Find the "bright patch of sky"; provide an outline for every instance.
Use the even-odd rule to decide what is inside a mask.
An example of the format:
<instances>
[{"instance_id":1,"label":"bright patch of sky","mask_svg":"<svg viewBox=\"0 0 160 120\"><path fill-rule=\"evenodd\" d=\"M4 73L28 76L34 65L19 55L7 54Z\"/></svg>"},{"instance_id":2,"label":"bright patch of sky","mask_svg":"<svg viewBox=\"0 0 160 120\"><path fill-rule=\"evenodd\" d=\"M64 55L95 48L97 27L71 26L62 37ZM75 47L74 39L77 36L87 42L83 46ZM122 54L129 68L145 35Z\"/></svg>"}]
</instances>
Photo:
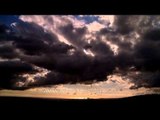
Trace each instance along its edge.
<instances>
[{"instance_id":1,"label":"bright patch of sky","mask_svg":"<svg viewBox=\"0 0 160 120\"><path fill-rule=\"evenodd\" d=\"M85 20L86 24L93 23L91 22L98 21L98 16L90 15L76 15L75 17L79 20Z\"/></svg>"},{"instance_id":2,"label":"bright patch of sky","mask_svg":"<svg viewBox=\"0 0 160 120\"><path fill-rule=\"evenodd\" d=\"M12 23L16 22L20 22L22 20L20 20L18 15L0 15L0 23L2 23L8 25L8 26ZM100 17L97 15L75 15L75 18L79 20L84 20L86 24L92 23L92 22L96 21L100 21Z\"/></svg>"},{"instance_id":3,"label":"bright patch of sky","mask_svg":"<svg viewBox=\"0 0 160 120\"><path fill-rule=\"evenodd\" d=\"M20 20L18 15L0 15L0 23L5 24L8 26L10 26L11 23L22 21Z\"/></svg>"}]
</instances>

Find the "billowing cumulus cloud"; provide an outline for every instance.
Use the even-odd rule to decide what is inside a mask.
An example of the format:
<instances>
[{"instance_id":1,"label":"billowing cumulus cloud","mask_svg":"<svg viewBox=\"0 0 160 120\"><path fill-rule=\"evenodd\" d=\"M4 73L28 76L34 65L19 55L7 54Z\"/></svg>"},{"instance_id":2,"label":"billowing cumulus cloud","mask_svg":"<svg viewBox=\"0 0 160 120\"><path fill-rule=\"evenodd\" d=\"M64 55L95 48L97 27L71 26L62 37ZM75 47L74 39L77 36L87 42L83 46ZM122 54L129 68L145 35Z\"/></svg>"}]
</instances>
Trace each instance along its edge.
<instances>
[{"instance_id":1,"label":"billowing cumulus cloud","mask_svg":"<svg viewBox=\"0 0 160 120\"><path fill-rule=\"evenodd\" d=\"M160 58L160 42L159 44L160 35L159 16L145 16L141 15L128 16L130 15L122 16L101 15L91 16L53 15L34 15L29 16L25 15L23 16L19 16L19 21L11 24L10 27L5 26L4 24L0 25L0 70L2 74L0 76L0 87L2 88L23 89L43 85L66 83L73 83L89 81L99 81L106 80L107 76L114 74L116 72L130 79L135 85L137 87L146 86L144 87L160 86L159 80ZM93 17L93 20L86 20Z\"/></svg>"}]
</instances>

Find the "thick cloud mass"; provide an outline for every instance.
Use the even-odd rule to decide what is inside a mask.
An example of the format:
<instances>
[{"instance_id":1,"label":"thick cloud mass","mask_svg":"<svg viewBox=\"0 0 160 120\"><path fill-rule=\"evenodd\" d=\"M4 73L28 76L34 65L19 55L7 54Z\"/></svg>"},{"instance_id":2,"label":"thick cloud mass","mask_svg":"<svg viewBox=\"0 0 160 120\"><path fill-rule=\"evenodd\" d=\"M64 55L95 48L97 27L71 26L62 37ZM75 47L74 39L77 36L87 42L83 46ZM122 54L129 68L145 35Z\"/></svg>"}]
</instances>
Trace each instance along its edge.
<instances>
[{"instance_id":1,"label":"thick cloud mass","mask_svg":"<svg viewBox=\"0 0 160 120\"><path fill-rule=\"evenodd\" d=\"M107 76L113 74L118 67L119 72L124 74L134 82L136 86L140 87L142 86L149 87L160 86L159 78L160 62L160 24L159 26L160 16L140 16L136 15L134 16L115 16L112 26L107 26L96 31L89 31L87 26L93 27L92 24L77 19L72 16L20 16L21 20L19 22L11 24L10 28L1 23L0 28L0 87L13 89L33 87L35 86L44 85L66 83L71 83L100 80L106 80ZM44 75L39 75L35 78L34 74L40 73L38 69L45 69L49 71ZM25 74L32 76L34 76L34 81L29 80L32 78L24 78ZM106 23L105 19L98 24ZM134 74L138 71L141 74ZM130 69L134 67L134 70Z\"/></svg>"},{"instance_id":2,"label":"thick cloud mass","mask_svg":"<svg viewBox=\"0 0 160 120\"><path fill-rule=\"evenodd\" d=\"M1 62L0 63L0 74L1 72L0 77L0 87L10 88L13 87L14 82L16 82L16 78L18 78L18 75L24 73L36 72L35 71L34 69L30 64L19 61L3 61Z\"/></svg>"}]
</instances>

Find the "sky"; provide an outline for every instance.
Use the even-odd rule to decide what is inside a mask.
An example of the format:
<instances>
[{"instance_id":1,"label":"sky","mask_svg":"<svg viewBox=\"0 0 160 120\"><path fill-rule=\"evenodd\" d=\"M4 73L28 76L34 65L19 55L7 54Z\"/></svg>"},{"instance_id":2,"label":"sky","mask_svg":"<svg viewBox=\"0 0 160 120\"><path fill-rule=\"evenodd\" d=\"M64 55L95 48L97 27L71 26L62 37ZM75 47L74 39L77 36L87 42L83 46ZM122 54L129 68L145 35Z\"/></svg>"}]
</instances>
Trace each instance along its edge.
<instances>
[{"instance_id":1,"label":"sky","mask_svg":"<svg viewBox=\"0 0 160 120\"><path fill-rule=\"evenodd\" d=\"M160 78L160 34L160 16L134 15L6 15L0 15L0 84L0 88L11 89L25 89L38 86L51 85L70 83L84 83L89 84L101 81L107 81L109 76L117 74L122 77L130 80L130 82L134 83L134 88L145 87L160 87L159 77Z\"/></svg>"}]
</instances>

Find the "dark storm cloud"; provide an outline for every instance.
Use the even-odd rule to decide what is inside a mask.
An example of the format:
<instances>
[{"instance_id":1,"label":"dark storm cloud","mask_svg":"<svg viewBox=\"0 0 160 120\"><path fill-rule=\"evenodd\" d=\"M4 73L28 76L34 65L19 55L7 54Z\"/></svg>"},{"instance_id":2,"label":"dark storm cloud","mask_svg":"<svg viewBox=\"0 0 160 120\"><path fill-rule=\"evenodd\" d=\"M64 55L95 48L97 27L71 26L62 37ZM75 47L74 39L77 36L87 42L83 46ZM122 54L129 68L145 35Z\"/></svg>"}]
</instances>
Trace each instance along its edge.
<instances>
[{"instance_id":1,"label":"dark storm cloud","mask_svg":"<svg viewBox=\"0 0 160 120\"><path fill-rule=\"evenodd\" d=\"M46 40L46 37L42 36L44 34L43 29L42 29L38 26L34 24L31 25L27 23L28 24L19 24L16 28L16 34L20 35L14 39L13 42L13 46L14 46L22 51L24 55L20 56L21 60L26 61L27 61L34 64L48 69L57 71L58 73L57 74L52 72L48 74L46 78L42 78L37 82L32 85L36 85L51 84L61 83L72 81L76 81L80 80L81 81L97 79L103 80L106 76L107 75L107 71L109 71L109 73L108 74L112 72L114 68L114 64L113 54L109 47L105 44L100 41L98 37L97 36L97 40L92 42L90 46L92 51L96 52L97 56L99 56L94 59L90 58L86 56L79 50L75 52L76 53L71 56L70 56L66 54L60 54L58 51L54 52L55 47L56 48L60 48L57 44L53 46L50 41L50 44L45 44L43 39L45 38ZM85 33L85 29L75 29L72 24L68 24L68 25L61 28L60 29L63 34L72 44L76 46L76 48L81 49L85 43L83 39L83 37ZM120 61L120 63L124 60L126 60L126 55L124 55L124 58L122 55L122 61ZM35 31L37 30L38 27L39 31ZM66 53L67 51L63 52ZM51 52L48 51L53 51ZM2 57L4 56L3 54Z\"/></svg>"},{"instance_id":2,"label":"dark storm cloud","mask_svg":"<svg viewBox=\"0 0 160 120\"><path fill-rule=\"evenodd\" d=\"M10 29L1 24L0 28L0 59L2 59L2 62L0 62L0 71L4 74L0 75L1 85L0 87L9 88L16 88L16 86L12 87L12 86L19 78L22 73L26 73L35 72L33 65L44 68L51 71L45 77L41 77L37 78L36 82L28 84L24 88L37 86L42 85L54 84L67 83L72 83L99 80L105 80L107 75L112 74L116 67L123 71L129 71L131 67L135 67L135 71L139 71L142 73L136 76L140 78L136 80L135 76L128 76L138 87L145 86L160 86L160 82L158 82L159 76L160 62L160 30L158 27L158 22L160 19L155 16L116 16L113 28L104 28L94 34L96 34L96 40L94 40L89 43L85 40L85 36L88 32L87 27L77 28L74 27L71 22L66 25L59 27L60 33L73 45L68 45L62 42L60 42L56 34L46 30L35 23L28 23L22 21L12 26L14 28ZM118 46L118 54L115 56L109 45L100 39L102 35L106 38L106 42L108 41ZM96 55L93 57L89 56L84 53L84 49L92 51ZM46 18L50 23L54 22L50 17ZM27 81L28 80L20 78L22 82ZM19 61L13 62L13 59L19 59ZM148 80L145 76L144 73L148 75ZM135 37L137 33L140 37ZM72 54L69 52L73 50ZM146 78L141 80L139 80L141 78Z\"/></svg>"},{"instance_id":3,"label":"dark storm cloud","mask_svg":"<svg viewBox=\"0 0 160 120\"><path fill-rule=\"evenodd\" d=\"M143 34L148 30L152 29L152 28L157 26L158 24L158 20L159 22L160 18L159 16L147 15L117 15L115 18L114 25L116 29L117 32L123 35L125 35L135 31L141 34Z\"/></svg>"},{"instance_id":4,"label":"dark storm cloud","mask_svg":"<svg viewBox=\"0 0 160 120\"><path fill-rule=\"evenodd\" d=\"M60 27L60 29L59 29L63 35L63 36L67 38L67 40L73 44L73 47L74 45L77 49L82 51L85 47L85 49L89 49L96 53L97 53L98 56L111 56L109 57L113 56L113 53L108 45L107 45L100 40L99 36L97 36L96 40L91 42L90 44L88 43L87 42L85 38L84 37L87 33L88 35L88 31L86 27L78 28L73 28L75 27L71 24L68 24L68 25Z\"/></svg>"},{"instance_id":5,"label":"dark storm cloud","mask_svg":"<svg viewBox=\"0 0 160 120\"><path fill-rule=\"evenodd\" d=\"M49 73L44 77L40 77L40 75L38 78L38 76L34 78L34 81L29 81L28 78L25 78L21 76L17 77L16 82L15 84L14 82L12 89L20 89L24 90L22 89L27 89L29 88L42 86L47 85L54 85L58 84L67 83L71 81L72 80L67 79L67 75L66 77L65 75L58 72L53 71Z\"/></svg>"},{"instance_id":6,"label":"dark storm cloud","mask_svg":"<svg viewBox=\"0 0 160 120\"><path fill-rule=\"evenodd\" d=\"M135 58L137 61L136 60L137 66L138 67L142 69L143 68L144 70L148 70L153 71L151 70L157 71L155 70L160 70L160 62L159 64L160 56L160 41L154 41L152 38L152 41L148 41L146 38L145 40L143 40L137 45L135 47L136 51L135 49L135 54L134 54L136 58Z\"/></svg>"},{"instance_id":7,"label":"dark storm cloud","mask_svg":"<svg viewBox=\"0 0 160 120\"><path fill-rule=\"evenodd\" d=\"M23 73L35 72L34 67L33 69L32 65L29 64L21 61L13 61L9 60L11 61L1 61L0 64L0 87L5 88L13 88L13 84L15 83L15 80L18 76L19 75Z\"/></svg>"},{"instance_id":8,"label":"dark storm cloud","mask_svg":"<svg viewBox=\"0 0 160 120\"><path fill-rule=\"evenodd\" d=\"M0 73L1 71L0 79L0 83L1 81L0 87L5 88L14 88L13 84L14 85L21 74L24 73L34 72L34 69L31 64L32 64L32 59L30 60L24 59L22 56L28 55L33 56L33 59L35 58L34 56L39 56L39 59L41 56L39 55L43 54L46 56L55 53L65 53L70 47L64 44L58 43L58 38L53 34L48 33L50 32L45 33L42 28L35 24L21 23L20 24L22 25L16 26L16 30L14 27L13 31L10 29L11 32L7 33L6 28L8 31L8 29L5 25L1 25L0 27L1 31L0 36L0 58L3 62L0 62ZM40 63L44 66L46 65L47 60L44 60L44 63ZM11 59L15 58L20 59L19 61L15 61ZM36 60L41 62L41 60L37 59L34 60L35 61ZM51 65L50 63L46 68ZM51 63L51 60L48 61Z\"/></svg>"},{"instance_id":9,"label":"dark storm cloud","mask_svg":"<svg viewBox=\"0 0 160 120\"><path fill-rule=\"evenodd\" d=\"M8 59L16 58L18 55L15 50L15 49L12 45L4 44L1 42L0 41L1 46L0 44L0 57L3 58L10 58Z\"/></svg>"},{"instance_id":10,"label":"dark storm cloud","mask_svg":"<svg viewBox=\"0 0 160 120\"><path fill-rule=\"evenodd\" d=\"M43 28L35 23L29 23L21 21L21 22L15 24L17 25L12 25L13 31L17 34L15 35L19 38L27 39L27 38L31 39L35 39L30 41L29 42L33 41L31 42L45 42L47 44L51 44L59 42L58 38L55 34L43 29ZM25 42L24 44L28 41L23 41L19 40L18 42L23 42L21 43ZM40 44L41 46L41 43Z\"/></svg>"},{"instance_id":11,"label":"dark storm cloud","mask_svg":"<svg viewBox=\"0 0 160 120\"><path fill-rule=\"evenodd\" d=\"M148 31L144 34L143 39L154 41L158 41L156 42L160 41L160 29L152 29Z\"/></svg>"},{"instance_id":12,"label":"dark storm cloud","mask_svg":"<svg viewBox=\"0 0 160 120\"><path fill-rule=\"evenodd\" d=\"M12 28L14 28L11 33L3 32L3 36L1 36L1 40L4 45L1 45L0 50L1 53L0 57L7 59L9 63L14 57L20 59L20 62L24 61L28 63L41 67L42 67L55 72L48 73L45 78L41 78L36 82L32 84L28 84L28 86L51 84L65 83L68 82L72 83L86 81L96 79L103 80L106 78L106 74L110 74L113 71L114 67L112 64L113 60L112 59L113 52L110 50L109 46L107 46L103 43L99 41L91 43L91 48L90 49L97 53L97 58L95 59L88 56L83 52L83 47L88 45L85 41L83 37L86 33L86 28L73 28L73 26L69 24L63 28L61 28L63 35L73 43L73 46L63 43L58 40L57 36L52 33L44 31L44 29L37 25L32 23L31 24L23 22L21 22ZM4 84L8 83L9 86L2 85L1 87L9 87L10 85L9 83L12 79L12 83L17 82L17 79L21 79L22 82L27 80L20 78L16 76L22 73L19 70L18 74L13 72L8 79L8 82L5 82ZM71 56L68 51L72 49L75 51ZM5 75L10 73L10 71L5 73ZM14 79L13 81L12 76ZM19 68L19 66L16 67ZM13 87L16 88L16 86ZM22 86L25 87L27 86Z\"/></svg>"},{"instance_id":13,"label":"dark storm cloud","mask_svg":"<svg viewBox=\"0 0 160 120\"><path fill-rule=\"evenodd\" d=\"M73 55L68 57L70 58L68 59L60 59L65 61L60 63L62 69L68 71L70 71L70 73L74 73L73 75L77 77L76 79L79 79L80 81L95 80L93 79L100 80L104 80L106 77L106 75L111 74L114 69L114 65L113 53L110 48L109 46L102 42L98 36L97 37L95 41L92 41L89 45L84 38L88 31L86 27L78 28L74 28L72 24L68 24L67 26L64 26L60 28L60 29L62 33L74 46L80 50ZM93 58L90 57L85 55L82 51L84 50L82 49L88 49L94 52L95 53L95 57ZM66 63L67 61L67 65Z\"/></svg>"},{"instance_id":14,"label":"dark storm cloud","mask_svg":"<svg viewBox=\"0 0 160 120\"><path fill-rule=\"evenodd\" d=\"M140 67L147 70L151 71L155 71L160 70L160 61L159 63L160 59L160 29L153 29L152 31L152 29L148 31L143 35L142 39L143 38L140 43L136 45L135 50L136 48L135 53L135 55L139 60L140 64L139 62L139 67Z\"/></svg>"},{"instance_id":15,"label":"dark storm cloud","mask_svg":"<svg viewBox=\"0 0 160 120\"><path fill-rule=\"evenodd\" d=\"M125 73L125 77L129 78L135 85L130 88L133 89L141 87L160 87L160 82L159 80L160 76L160 72L158 71L154 72L150 71L147 71L143 72L145 71L135 72L131 71L133 72L127 72Z\"/></svg>"},{"instance_id":16,"label":"dark storm cloud","mask_svg":"<svg viewBox=\"0 0 160 120\"><path fill-rule=\"evenodd\" d=\"M131 25L129 25L129 20L130 16L128 15L124 15L126 16L117 16L115 20L115 26L117 27L117 31L121 34L129 34L133 29Z\"/></svg>"},{"instance_id":17,"label":"dark storm cloud","mask_svg":"<svg viewBox=\"0 0 160 120\"><path fill-rule=\"evenodd\" d=\"M64 36L65 37L70 41L68 42L70 42L78 48L82 48L87 44L85 39L84 38L84 34L85 36L87 32L87 28L86 27L78 28L74 28L73 24L68 24L65 26L63 26L59 28L61 32Z\"/></svg>"},{"instance_id":18,"label":"dark storm cloud","mask_svg":"<svg viewBox=\"0 0 160 120\"><path fill-rule=\"evenodd\" d=\"M102 35L106 36L106 38L114 44L118 45L119 47L119 53L116 57L115 55L116 66L123 70L130 72L129 71L129 67L130 69L133 65L134 66L136 71L140 71L142 73L137 75L135 73L134 75L129 77L136 85L137 87L141 87L143 86L147 87L160 86L160 81L159 83L160 76L159 72L160 68L160 39L160 33L159 24L158 24L160 19L159 16L116 16L114 27L115 28L113 30L103 29L102 28L98 35ZM135 34L136 32L139 36L140 37L136 38ZM136 43L134 44L136 45L132 46L132 42Z\"/></svg>"},{"instance_id":19,"label":"dark storm cloud","mask_svg":"<svg viewBox=\"0 0 160 120\"><path fill-rule=\"evenodd\" d=\"M94 42L91 43L91 47L90 49L97 53L98 58L94 59L85 55L83 51L83 46L87 44L84 39L83 37L86 33L86 28L73 28L73 24L69 24L66 26L64 26L60 28L60 29L63 34L74 46L70 46L63 43L59 43L52 45L51 44L47 45L47 47L48 51L45 51L40 55L38 57L37 55L33 56L25 56L27 55L21 56L21 60L25 60L41 67L42 67L46 68L50 70L54 70L64 74L69 74L77 76L81 79L85 81L86 80L90 80L98 78L104 79L106 74L112 72L112 69L114 69L113 65L109 65L113 55L113 53L107 45L98 40ZM68 55L67 52L71 49L75 49L75 51L73 55ZM62 52L55 51L55 49L61 49ZM49 52L50 49L51 52ZM96 67L97 69L94 68ZM102 77L99 76L104 76Z\"/></svg>"},{"instance_id":20,"label":"dark storm cloud","mask_svg":"<svg viewBox=\"0 0 160 120\"><path fill-rule=\"evenodd\" d=\"M108 45L107 46L104 42L100 41L100 39L95 40L97 41L93 41L89 44L92 46L91 49L93 51L98 55L96 56L104 56L113 57L113 52Z\"/></svg>"},{"instance_id":21,"label":"dark storm cloud","mask_svg":"<svg viewBox=\"0 0 160 120\"><path fill-rule=\"evenodd\" d=\"M98 35L102 35L106 36L107 40L111 41L114 45L115 44L119 46L119 54L115 57L117 65L120 65L124 60L124 67L128 65L134 65L139 64L142 66L146 67L145 62L147 62L151 64L155 64L154 63L158 65L157 61L159 60L159 47L160 33L160 29L155 28L153 25L155 21L152 18L156 17L154 16L116 16L115 22L114 26L115 26L114 30L102 29L101 30ZM134 33L136 32L139 36L139 38L136 38ZM131 43L133 42L136 44L132 46L133 43ZM154 61L149 61L152 60ZM122 39L123 37L123 41Z\"/></svg>"}]
</instances>

